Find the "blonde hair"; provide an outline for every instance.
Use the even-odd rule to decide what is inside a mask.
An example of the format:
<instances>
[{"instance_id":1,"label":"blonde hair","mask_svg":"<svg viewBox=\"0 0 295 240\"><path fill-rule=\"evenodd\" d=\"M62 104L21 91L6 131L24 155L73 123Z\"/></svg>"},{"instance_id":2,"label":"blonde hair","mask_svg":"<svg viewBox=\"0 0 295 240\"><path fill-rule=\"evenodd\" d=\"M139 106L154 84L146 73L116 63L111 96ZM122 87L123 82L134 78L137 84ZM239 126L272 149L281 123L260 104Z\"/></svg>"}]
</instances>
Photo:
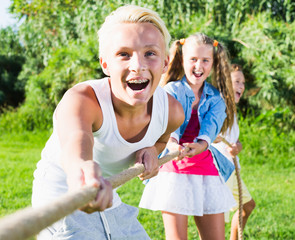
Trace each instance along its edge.
<instances>
[{"instance_id":1,"label":"blonde hair","mask_svg":"<svg viewBox=\"0 0 295 240\"><path fill-rule=\"evenodd\" d=\"M222 127L221 132L225 133L228 128L231 128L234 122L234 115L236 112L236 108L231 78L230 71L230 65L228 57L227 51L223 45L215 41L209 37L202 33L196 33L181 41L177 40L172 43L170 50L170 60L167 71L162 80L161 85L164 85L171 81L178 81L185 75L182 62L183 60L183 54L182 47L186 44L198 44L196 45L204 44L212 46L213 50L213 58L212 81L212 85L216 87L222 95L226 105L226 112L227 116Z\"/></svg>"},{"instance_id":2,"label":"blonde hair","mask_svg":"<svg viewBox=\"0 0 295 240\"><path fill-rule=\"evenodd\" d=\"M145 23L147 22L153 24L163 35L166 47L166 54L169 55L169 44L171 37L167 29L163 20L159 16L156 12L146 8L133 5L126 5L121 7L120 7L114 11L108 16L106 17L105 21L102 25L98 32L99 44L99 52L100 58L104 53L105 45L110 37L109 34L110 29L116 24L121 23Z\"/></svg>"}]
</instances>

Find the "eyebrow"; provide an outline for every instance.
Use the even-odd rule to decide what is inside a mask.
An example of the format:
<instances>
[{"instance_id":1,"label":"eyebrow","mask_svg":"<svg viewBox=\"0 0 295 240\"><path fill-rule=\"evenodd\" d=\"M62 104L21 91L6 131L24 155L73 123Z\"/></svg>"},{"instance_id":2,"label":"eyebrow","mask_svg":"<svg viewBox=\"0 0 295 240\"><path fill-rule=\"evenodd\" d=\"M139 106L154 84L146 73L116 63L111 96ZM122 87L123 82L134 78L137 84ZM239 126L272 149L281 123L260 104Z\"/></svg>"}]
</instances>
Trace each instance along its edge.
<instances>
[{"instance_id":1,"label":"eyebrow","mask_svg":"<svg viewBox=\"0 0 295 240\"><path fill-rule=\"evenodd\" d=\"M144 46L142 47L144 48L155 48L159 50L163 49L159 46L155 44L149 44ZM128 46L122 46L117 49L119 50L127 50L131 48Z\"/></svg>"}]
</instances>

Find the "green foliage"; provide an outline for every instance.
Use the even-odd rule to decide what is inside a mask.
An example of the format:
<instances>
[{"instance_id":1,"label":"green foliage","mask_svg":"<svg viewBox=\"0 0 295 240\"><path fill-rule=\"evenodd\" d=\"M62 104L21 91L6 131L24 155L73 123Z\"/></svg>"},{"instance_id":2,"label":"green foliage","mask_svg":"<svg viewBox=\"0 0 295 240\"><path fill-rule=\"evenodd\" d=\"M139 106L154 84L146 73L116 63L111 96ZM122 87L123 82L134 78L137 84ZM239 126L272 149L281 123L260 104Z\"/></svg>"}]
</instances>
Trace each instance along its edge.
<instances>
[{"instance_id":1,"label":"green foliage","mask_svg":"<svg viewBox=\"0 0 295 240\"><path fill-rule=\"evenodd\" d=\"M21 70L24 60L23 56L18 56L14 55L9 57L8 56L0 55L0 107L6 106L8 105L12 106L16 106L21 102L24 100L24 86L17 81L17 77Z\"/></svg>"},{"instance_id":2,"label":"green foliage","mask_svg":"<svg viewBox=\"0 0 295 240\"><path fill-rule=\"evenodd\" d=\"M269 167L274 169L281 168L294 168L295 166L294 148L295 144L295 132L287 126L282 125L282 123L287 121L289 113L280 109L272 111L268 111L257 116L248 114L246 119L241 117L239 123L241 131L240 136L240 140L243 145L243 150L241 153L242 164L255 164L263 166L264 164L271 163Z\"/></svg>"},{"instance_id":3,"label":"green foliage","mask_svg":"<svg viewBox=\"0 0 295 240\"><path fill-rule=\"evenodd\" d=\"M16 107L18 104L24 100L24 83L18 81L18 76L22 69L25 59L23 55L23 49L18 41L19 39L17 33L13 32L12 28L8 27L0 30L0 113L3 106L12 106Z\"/></svg>"},{"instance_id":4,"label":"green foliage","mask_svg":"<svg viewBox=\"0 0 295 240\"><path fill-rule=\"evenodd\" d=\"M233 40L239 43L238 50L237 59L243 59L245 67L255 79L250 79L250 84L253 84L261 90L254 96L249 98L250 105L254 105L262 109L272 109L277 107L288 108L294 114L295 110L294 108L295 100L294 96L295 90L294 75L295 77L295 64L294 60L295 56L295 36L294 32L295 26L295 22L289 24L272 19L270 14L262 13L250 18L237 28L233 30Z\"/></svg>"},{"instance_id":5,"label":"green foliage","mask_svg":"<svg viewBox=\"0 0 295 240\"><path fill-rule=\"evenodd\" d=\"M32 100L36 97L34 93L36 86L32 86L29 84L34 84L35 80L42 84L38 87L40 91L45 90L43 97L47 99L51 104L57 105L66 90L73 86L75 84L89 79L93 79L101 77L99 70L99 62L97 58L97 47L94 41L89 41L87 42L78 44L74 43L69 43L69 45L59 49L54 53L52 57L49 61L47 66L44 71L34 78L30 80L27 91L28 93L28 99L32 99Z\"/></svg>"},{"instance_id":6,"label":"green foliage","mask_svg":"<svg viewBox=\"0 0 295 240\"><path fill-rule=\"evenodd\" d=\"M43 104L49 106L43 110L49 113L43 114L49 116L65 91L74 84L82 81L103 76L98 61L98 49L96 32L107 15L118 7L125 4L134 4L150 8L158 12L168 27L173 39L179 39L196 32L203 32L223 43L228 47L232 61L240 63L244 66L245 73L247 80L248 98L243 99L240 105L243 113L247 114L250 108L255 110L256 116L266 111L278 108L287 111L292 120L281 123L294 128L295 102L294 86L295 68L294 60L295 36L294 29L295 3L291 0L272 0L268 1L242 0L185 0L178 1L158 0L92 0L42 1L38 0L28 1L14 0L11 6L11 12L20 19L25 19L19 29L19 35L24 49L26 58L17 82L26 85L26 101L21 109L23 117L32 119L31 126L25 129L33 128L41 125L37 122L34 126L34 119L39 119L39 106ZM48 126L47 121L43 126ZM32 103L36 98L36 104ZM4 125L1 119L0 124Z\"/></svg>"},{"instance_id":7,"label":"green foliage","mask_svg":"<svg viewBox=\"0 0 295 240\"><path fill-rule=\"evenodd\" d=\"M10 27L6 27L8 28L0 29L0 55L4 55L10 57L8 56L22 55L23 51L23 49L19 42L19 37L17 33L13 31L14 30Z\"/></svg>"}]
</instances>

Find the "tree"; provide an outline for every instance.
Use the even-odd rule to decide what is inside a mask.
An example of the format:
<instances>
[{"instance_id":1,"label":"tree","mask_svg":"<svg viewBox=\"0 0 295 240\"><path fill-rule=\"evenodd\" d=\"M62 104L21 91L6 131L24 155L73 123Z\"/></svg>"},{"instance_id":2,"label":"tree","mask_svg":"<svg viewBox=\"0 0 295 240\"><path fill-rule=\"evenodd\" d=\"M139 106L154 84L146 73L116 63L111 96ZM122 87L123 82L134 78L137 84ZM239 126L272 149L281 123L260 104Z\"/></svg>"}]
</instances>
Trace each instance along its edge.
<instances>
[{"instance_id":1,"label":"tree","mask_svg":"<svg viewBox=\"0 0 295 240\"><path fill-rule=\"evenodd\" d=\"M148 7L158 12L168 27L173 39L183 38L194 32L203 32L228 46L232 62L243 63L247 79L248 88L257 93L241 103L245 113L249 112L247 108L254 108L257 114L272 109L288 113L295 119L294 98L294 80L295 74L294 65L295 35L294 31L295 3L291 0L272 0L268 1L244 0L106 0L44 0L35 0L31 1L13 0L10 11L19 18L25 18L19 29L19 34L25 53L26 59L18 79L20 83L26 83L26 101L23 106L29 105L32 109L36 107L36 116L41 116L37 106L46 103L48 111L52 111L66 90L75 83L92 78L98 78L103 75L98 62L98 46L96 32L107 15L119 6L126 4L134 4ZM30 109L29 116L34 115ZM48 126L48 121L43 125ZM34 120L30 125L34 126Z\"/></svg>"},{"instance_id":2,"label":"tree","mask_svg":"<svg viewBox=\"0 0 295 240\"><path fill-rule=\"evenodd\" d=\"M21 47L17 33L13 32L12 28L8 27L0 30L0 109L4 106L12 106L16 107L21 102L24 100L24 84L18 81L18 76L22 69L25 59L23 55L23 48Z\"/></svg>"}]
</instances>

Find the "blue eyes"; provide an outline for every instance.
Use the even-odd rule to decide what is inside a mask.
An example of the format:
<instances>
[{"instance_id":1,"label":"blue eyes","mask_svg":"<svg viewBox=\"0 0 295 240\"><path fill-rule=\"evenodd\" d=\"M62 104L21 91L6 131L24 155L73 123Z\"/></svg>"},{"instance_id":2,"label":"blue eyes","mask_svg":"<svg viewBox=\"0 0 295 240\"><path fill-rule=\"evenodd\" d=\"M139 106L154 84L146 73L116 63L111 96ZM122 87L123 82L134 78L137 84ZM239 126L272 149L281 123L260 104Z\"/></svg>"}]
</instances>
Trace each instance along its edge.
<instances>
[{"instance_id":1,"label":"blue eyes","mask_svg":"<svg viewBox=\"0 0 295 240\"><path fill-rule=\"evenodd\" d=\"M129 57L129 54L124 52L117 54L122 57Z\"/></svg>"},{"instance_id":2,"label":"blue eyes","mask_svg":"<svg viewBox=\"0 0 295 240\"><path fill-rule=\"evenodd\" d=\"M146 57L150 56L154 56L155 54L155 53L151 51L146 53L145 52L145 56L148 56Z\"/></svg>"},{"instance_id":3,"label":"blue eyes","mask_svg":"<svg viewBox=\"0 0 295 240\"><path fill-rule=\"evenodd\" d=\"M117 54L119 57L125 58L129 58L131 55L129 53L125 52L121 52ZM152 51L149 51L145 53L144 56L147 57L151 57L156 55L156 53Z\"/></svg>"},{"instance_id":4,"label":"blue eyes","mask_svg":"<svg viewBox=\"0 0 295 240\"><path fill-rule=\"evenodd\" d=\"M200 59L195 58L192 58L191 61L196 62ZM204 60L201 61L204 62L206 63L210 61L208 59L204 59Z\"/></svg>"}]
</instances>

